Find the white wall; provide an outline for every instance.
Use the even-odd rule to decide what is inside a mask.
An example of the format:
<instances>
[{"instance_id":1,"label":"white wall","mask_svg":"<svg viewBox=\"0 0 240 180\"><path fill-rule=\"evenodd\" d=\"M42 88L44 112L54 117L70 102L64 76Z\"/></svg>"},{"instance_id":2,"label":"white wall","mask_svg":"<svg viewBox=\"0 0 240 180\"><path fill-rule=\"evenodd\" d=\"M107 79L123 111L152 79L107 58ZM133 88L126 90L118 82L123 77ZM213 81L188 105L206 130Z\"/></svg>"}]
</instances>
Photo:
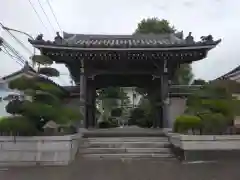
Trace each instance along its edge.
<instances>
[{"instance_id":1,"label":"white wall","mask_svg":"<svg viewBox=\"0 0 240 180\"><path fill-rule=\"evenodd\" d=\"M128 96L130 100L131 104L138 105L142 96L137 93L136 93L134 89L136 88L133 87L126 87L122 88L125 93L127 93ZM134 94L136 94L135 98L134 99Z\"/></svg>"},{"instance_id":2,"label":"white wall","mask_svg":"<svg viewBox=\"0 0 240 180\"><path fill-rule=\"evenodd\" d=\"M172 128L175 120L179 115L183 114L186 108L186 98L175 97L171 97L173 98L170 98L170 109L169 107L170 118L169 127Z\"/></svg>"}]
</instances>

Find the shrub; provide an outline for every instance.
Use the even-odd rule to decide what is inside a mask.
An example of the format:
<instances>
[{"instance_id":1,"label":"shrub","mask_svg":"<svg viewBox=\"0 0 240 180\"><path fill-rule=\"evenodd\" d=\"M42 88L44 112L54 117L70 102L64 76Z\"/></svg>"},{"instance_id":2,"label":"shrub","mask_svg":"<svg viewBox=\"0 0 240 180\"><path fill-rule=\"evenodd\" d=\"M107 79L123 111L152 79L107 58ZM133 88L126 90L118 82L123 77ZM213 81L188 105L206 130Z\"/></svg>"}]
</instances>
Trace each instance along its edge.
<instances>
[{"instance_id":1,"label":"shrub","mask_svg":"<svg viewBox=\"0 0 240 180\"><path fill-rule=\"evenodd\" d=\"M98 123L99 128L113 128L118 127L117 121L115 121L115 120L110 118L110 119L99 122L99 125Z\"/></svg>"},{"instance_id":2,"label":"shrub","mask_svg":"<svg viewBox=\"0 0 240 180\"><path fill-rule=\"evenodd\" d=\"M177 117L174 124L174 131L177 132L181 133L185 133L189 130L192 130L194 134L194 130L200 130L201 126L201 121L200 117L196 116L188 115L182 115L178 117Z\"/></svg>"},{"instance_id":3,"label":"shrub","mask_svg":"<svg viewBox=\"0 0 240 180\"><path fill-rule=\"evenodd\" d=\"M9 88L11 89L13 89L24 90L37 88L35 86L35 83L32 78L30 78L22 76L22 77L15 79L9 82Z\"/></svg>"},{"instance_id":4,"label":"shrub","mask_svg":"<svg viewBox=\"0 0 240 180\"><path fill-rule=\"evenodd\" d=\"M144 128L151 128L153 126L153 122L151 117L142 117L144 118L137 119L137 124L136 122L137 126Z\"/></svg>"},{"instance_id":5,"label":"shrub","mask_svg":"<svg viewBox=\"0 0 240 180\"><path fill-rule=\"evenodd\" d=\"M6 106L5 108L8 113L13 115L17 114L21 114L22 110L22 107L23 101L17 100L19 99L14 99L16 100L11 100Z\"/></svg>"},{"instance_id":6,"label":"shrub","mask_svg":"<svg viewBox=\"0 0 240 180\"><path fill-rule=\"evenodd\" d=\"M100 127L98 128L111 128L111 122L106 120L99 122L98 126Z\"/></svg>"},{"instance_id":7,"label":"shrub","mask_svg":"<svg viewBox=\"0 0 240 180\"><path fill-rule=\"evenodd\" d=\"M202 121L202 133L205 134L221 134L226 131L227 128L229 123L229 119L222 114L220 113L209 113L207 114L201 114L200 117Z\"/></svg>"},{"instance_id":8,"label":"shrub","mask_svg":"<svg viewBox=\"0 0 240 180\"><path fill-rule=\"evenodd\" d=\"M1 119L0 124L0 131L3 136L3 134L10 135L17 135L32 136L37 134L38 132L36 128L32 122L28 119L26 117L18 116L13 116L11 117L6 117Z\"/></svg>"},{"instance_id":9,"label":"shrub","mask_svg":"<svg viewBox=\"0 0 240 180\"><path fill-rule=\"evenodd\" d=\"M122 109L120 108L116 108L111 111L111 116L116 117L120 117L122 114Z\"/></svg>"},{"instance_id":10,"label":"shrub","mask_svg":"<svg viewBox=\"0 0 240 180\"><path fill-rule=\"evenodd\" d=\"M52 65L53 63L53 62L48 56L42 55L35 55L31 57L31 58L34 63L38 63L42 65Z\"/></svg>"},{"instance_id":11,"label":"shrub","mask_svg":"<svg viewBox=\"0 0 240 180\"><path fill-rule=\"evenodd\" d=\"M145 117L145 113L143 109L139 108L134 108L131 112L129 122L128 120L130 126L131 125L137 125L139 121L144 119Z\"/></svg>"},{"instance_id":12,"label":"shrub","mask_svg":"<svg viewBox=\"0 0 240 180\"><path fill-rule=\"evenodd\" d=\"M50 77L58 77L60 75L59 71L54 68L48 67L42 67L44 68L40 68L39 71L40 74L43 74Z\"/></svg>"}]
</instances>

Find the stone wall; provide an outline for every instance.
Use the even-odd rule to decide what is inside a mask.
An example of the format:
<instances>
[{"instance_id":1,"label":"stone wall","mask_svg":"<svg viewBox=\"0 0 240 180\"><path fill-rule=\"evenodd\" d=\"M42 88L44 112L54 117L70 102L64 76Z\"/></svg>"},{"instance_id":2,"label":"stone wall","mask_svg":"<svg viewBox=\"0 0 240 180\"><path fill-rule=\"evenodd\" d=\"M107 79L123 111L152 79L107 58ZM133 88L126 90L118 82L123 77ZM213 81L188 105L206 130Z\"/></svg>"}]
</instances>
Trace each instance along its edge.
<instances>
[{"instance_id":1,"label":"stone wall","mask_svg":"<svg viewBox=\"0 0 240 180\"><path fill-rule=\"evenodd\" d=\"M33 165L67 165L73 161L77 152L81 136L80 134L73 134L75 135L57 136L46 136L24 137L20 137L4 136L0 137L0 165L5 165L9 166L16 165L28 165L26 166Z\"/></svg>"},{"instance_id":2,"label":"stone wall","mask_svg":"<svg viewBox=\"0 0 240 180\"><path fill-rule=\"evenodd\" d=\"M234 159L238 159L239 161L240 155L240 135L185 135L174 133L168 133L170 143L172 144L173 150L176 156L183 160L191 161L202 160L219 160Z\"/></svg>"},{"instance_id":3,"label":"stone wall","mask_svg":"<svg viewBox=\"0 0 240 180\"><path fill-rule=\"evenodd\" d=\"M175 120L179 115L183 114L186 108L186 98L175 97L171 97L173 98L170 98L170 110L169 108L170 118L169 127L172 128Z\"/></svg>"}]
</instances>

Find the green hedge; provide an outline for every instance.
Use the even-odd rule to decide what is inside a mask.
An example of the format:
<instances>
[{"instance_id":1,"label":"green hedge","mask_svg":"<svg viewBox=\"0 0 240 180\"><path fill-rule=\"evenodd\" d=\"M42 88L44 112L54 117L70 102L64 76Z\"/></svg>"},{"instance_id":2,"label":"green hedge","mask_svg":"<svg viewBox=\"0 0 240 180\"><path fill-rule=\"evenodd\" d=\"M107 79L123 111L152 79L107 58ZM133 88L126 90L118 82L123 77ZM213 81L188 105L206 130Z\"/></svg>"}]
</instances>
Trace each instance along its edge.
<instances>
[{"instance_id":1,"label":"green hedge","mask_svg":"<svg viewBox=\"0 0 240 180\"><path fill-rule=\"evenodd\" d=\"M116 121L109 119L110 120L106 120L99 122L98 127L101 128L113 128L118 127L118 125Z\"/></svg>"},{"instance_id":2,"label":"green hedge","mask_svg":"<svg viewBox=\"0 0 240 180\"><path fill-rule=\"evenodd\" d=\"M201 114L200 117L202 121L202 133L205 134L221 134L225 132L228 126L229 122L229 118L220 113L209 113L207 114Z\"/></svg>"},{"instance_id":3,"label":"green hedge","mask_svg":"<svg viewBox=\"0 0 240 180\"><path fill-rule=\"evenodd\" d=\"M225 132L226 132L228 126L229 126L231 120L232 119L220 113L202 113L197 116L187 115L178 116L174 124L174 131L180 133L187 133L190 129L194 134L196 130L200 131L201 134L216 134L214 135L222 134Z\"/></svg>"},{"instance_id":4,"label":"green hedge","mask_svg":"<svg viewBox=\"0 0 240 180\"><path fill-rule=\"evenodd\" d=\"M12 116L10 117L5 117L0 120L0 134L3 135L14 135L29 136L37 135L38 131L35 126L30 120L25 117L19 116Z\"/></svg>"},{"instance_id":5,"label":"green hedge","mask_svg":"<svg viewBox=\"0 0 240 180\"><path fill-rule=\"evenodd\" d=\"M202 124L200 117L196 116L188 115L182 115L178 117L177 117L174 124L174 131L180 133L185 133L189 131L187 130L192 130L194 133L194 130L198 130L201 129L201 124L202 126L201 122Z\"/></svg>"}]
</instances>

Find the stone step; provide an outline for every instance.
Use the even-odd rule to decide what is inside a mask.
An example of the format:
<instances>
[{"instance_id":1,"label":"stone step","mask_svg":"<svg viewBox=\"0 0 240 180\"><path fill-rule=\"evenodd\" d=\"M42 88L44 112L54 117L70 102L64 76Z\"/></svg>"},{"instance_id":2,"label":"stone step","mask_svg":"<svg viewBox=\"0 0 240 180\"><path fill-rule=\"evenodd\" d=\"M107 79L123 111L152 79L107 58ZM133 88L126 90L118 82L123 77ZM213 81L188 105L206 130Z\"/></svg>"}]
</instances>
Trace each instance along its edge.
<instances>
[{"instance_id":1,"label":"stone step","mask_svg":"<svg viewBox=\"0 0 240 180\"><path fill-rule=\"evenodd\" d=\"M85 149L81 149L79 152L83 154L115 154L129 153L129 154L133 153L137 154L138 153L155 153L164 154L171 153L171 150L167 148L83 148Z\"/></svg>"},{"instance_id":2,"label":"stone step","mask_svg":"<svg viewBox=\"0 0 240 180\"><path fill-rule=\"evenodd\" d=\"M86 142L81 145L83 147L101 148L158 148L169 147L170 143L168 142L106 142L108 141L104 142L105 141L101 142Z\"/></svg>"},{"instance_id":3,"label":"stone step","mask_svg":"<svg viewBox=\"0 0 240 180\"><path fill-rule=\"evenodd\" d=\"M99 137L166 137L165 133L161 131L144 131L146 132L138 131L128 131L120 132L122 131L117 132L114 130L110 130L108 131L104 131L84 132L83 135L84 138Z\"/></svg>"},{"instance_id":4,"label":"stone step","mask_svg":"<svg viewBox=\"0 0 240 180\"><path fill-rule=\"evenodd\" d=\"M87 158L108 158L112 159L127 158L139 158L137 159L144 158L152 158L150 159L155 158L153 159L159 158L163 159L164 158L173 158L175 157L171 154L159 154L151 153L153 154L147 153L135 153L137 154L132 153L130 154L125 153L121 154L82 154L82 157Z\"/></svg>"},{"instance_id":5,"label":"stone step","mask_svg":"<svg viewBox=\"0 0 240 180\"><path fill-rule=\"evenodd\" d=\"M118 137L120 138L116 137L111 137L107 138L90 138L86 139L91 143L98 142L137 142L135 141L140 142L168 142L168 138L166 137Z\"/></svg>"}]
</instances>

